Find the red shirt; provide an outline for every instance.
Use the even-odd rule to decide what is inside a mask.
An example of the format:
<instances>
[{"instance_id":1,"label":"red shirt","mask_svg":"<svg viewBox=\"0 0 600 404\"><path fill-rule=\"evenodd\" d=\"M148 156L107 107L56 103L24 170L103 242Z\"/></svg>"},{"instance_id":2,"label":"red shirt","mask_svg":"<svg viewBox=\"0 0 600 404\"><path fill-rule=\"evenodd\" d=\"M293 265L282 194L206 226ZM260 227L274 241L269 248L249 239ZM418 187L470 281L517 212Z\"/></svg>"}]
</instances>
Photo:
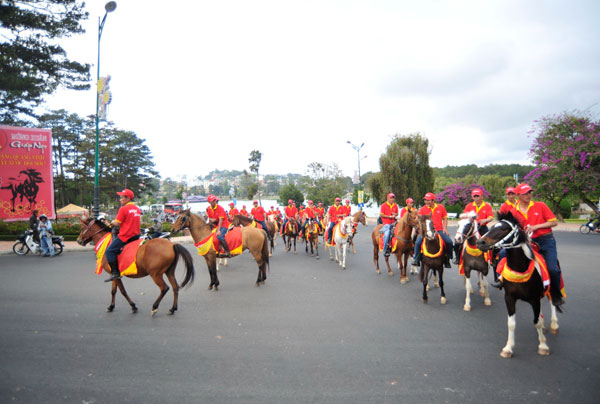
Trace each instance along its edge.
<instances>
[{"instance_id":1,"label":"red shirt","mask_svg":"<svg viewBox=\"0 0 600 404\"><path fill-rule=\"evenodd\" d=\"M481 221L489 218L493 218L493 213L491 205L486 203L482 201L481 205L477 206L474 202L470 203L465 207L464 211L465 213L469 212L473 212L477 213L476 221L479 223Z\"/></svg>"},{"instance_id":2,"label":"red shirt","mask_svg":"<svg viewBox=\"0 0 600 404\"><path fill-rule=\"evenodd\" d=\"M317 207L316 209L315 207L315 212L316 212L318 217L321 219L324 217L324 208L322 207Z\"/></svg>"},{"instance_id":3,"label":"red shirt","mask_svg":"<svg viewBox=\"0 0 600 404\"><path fill-rule=\"evenodd\" d=\"M275 219L277 217L278 213L276 210L270 210L267 212L267 216L273 215Z\"/></svg>"},{"instance_id":4,"label":"red shirt","mask_svg":"<svg viewBox=\"0 0 600 404\"><path fill-rule=\"evenodd\" d=\"M244 216L248 217L248 213L246 209L241 209L239 213L240 215L244 215Z\"/></svg>"},{"instance_id":5,"label":"red shirt","mask_svg":"<svg viewBox=\"0 0 600 404\"><path fill-rule=\"evenodd\" d=\"M386 215L388 216L393 214L391 213L395 213L398 214L398 205L395 203L390 204L390 203L386 201L381 207L380 210L380 214ZM396 220L391 218L382 216L381 218L384 225L387 224L391 224Z\"/></svg>"},{"instance_id":6,"label":"red shirt","mask_svg":"<svg viewBox=\"0 0 600 404\"><path fill-rule=\"evenodd\" d=\"M301 207L298 211L299 218L301 219L303 218L304 210L305 210L304 207Z\"/></svg>"},{"instance_id":7,"label":"red shirt","mask_svg":"<svg viewBox=\"0 0 600 404\"><path fill-rule=\"evenodd\" d=\"M510 211L511 209L515 208L515 204L513 204L509 201L508 200L504 202L499 211L499 213L506 213ZM516 204L516 201L515 202Z\"/></svg>"},{"instance_id":8,"label":"red shirt","mask_svg":"<svg viewBox=\"0 0 600 404\"><path fill-rule=\"evenodd\" d=\"M240 213L238 209L234 207L235 208L230 209L229 214L229 216L233 218L233 216L241 214Z\"/></svg>"},{"instance_id":9,"label":"red shirt","mask_svg":"<svg viewBox=\"0 0 600 404\"><path fill-rule=\"evenodd\" d=\"M120 228L119 234L118 236L121 241L125 242L132 237L140 234L140 228L141 214L140 209L132 202L130 202L120 208L118 212L115 220L119 222Z\"/></svg>"},{"instance_id":10,"label":"red shirt","mask_svg":"<svg viewBox=\"0 0 600 404\"><path fill-rule=\"evenodd\" d=\"M400 218L402 218L408 211L408 207L403 207L400 211Z\"/></svg>"},{"instance_id":11,"label":"red shirt","mask_svg":"<svg viewBox=\"0 0 600 404\"><path fill-rule=\"evenodd\" d=\"M351 204L350 206L349 204L344 206L345 210L345 214L346 216L350 216L351 214Z\"/></svg>"},{"instance_id":12,"label":"red shirt","mask_svg":"<svg viewBox=\"0 0 600 404\"><path fill-rule=\"evenodd\" d=\"M426 205L425 205L419 209L418 214L421 215L431 215L435 230L438 231L444 231L443 224L443 219L447 219L447 213L445 207L442 205L434 204L433 210Z\"/></svg>"},{"instance_id":13,"label":"red shirt","mask_svg":"<svg viewBox=\"0 0 600 404\"><path fill-rule=\"evenodd\" d=\"M290 218L295 218L298 213L298 209L295 206L289 205L285 207L285 217L289 219Z\"/></svg>"},{"instance_id":14,"label":"red shirt","mask_svg":"<svg viewBox=\"0 0 600 404\"><path fill-rule=\"evenodd\" d=\"M328 211L329 219L331 223L336 223L338 220L338 215L344 214L344 210L343 206L341 206L337 207L335 204L330 207Z\"/></svg>"},{"instance_id":15,"label":"red shirt","mask_svg":"<svg viewBox=\"0 0 600 404\"><path fill-rule=\"evenodd\" d=\"M253 215L254 220L260 221L264 221L265 219L265 212L263 207L261 206L256 207L252 208L251 213L252 217Z\"/></svg>"},{"instance_id":16,"label":"red shirt","mask_svg":"<svg viewBox=\"0 0 600 404\"><path fill-rule=\"evenodd\" d=\"M225 227L225 228L229 227L229 223L227 215L224 209L224 208L217 204L214 209L210 206L207 207L207 214L209 218L214 219L218 219L216 220L223 218L223 220L221 224L221 227Z\"/></svg>"},{"instance_id":17,"label":"red shirt","mask_svg":"<svg viewBox=\"0 0 600 404\"><path fill-rule=\"evenodd\" d=\"M307 207L304 211L304 215L308 217L308 218L315 219L315 215L314 208Z\"/></svg>"},{"instance_id":18,"label":"red shirt","mask_svg":"<svg viewBox=\"0 0 600 404\"><path fill-rule=\"evenodd\" d=\"M519 201L516 201L516 205L513 211L513 215L523 223L523 226L530 225L535 225L545 223L549 221L556 221L556 217L545 203L536 201L537 202L531 201L527 209L527 213L523 214L519 207L520 206ZM551 228L536 229L532 234L532 238L536 238L553 232Z\"/></svg>"}]
</instances>

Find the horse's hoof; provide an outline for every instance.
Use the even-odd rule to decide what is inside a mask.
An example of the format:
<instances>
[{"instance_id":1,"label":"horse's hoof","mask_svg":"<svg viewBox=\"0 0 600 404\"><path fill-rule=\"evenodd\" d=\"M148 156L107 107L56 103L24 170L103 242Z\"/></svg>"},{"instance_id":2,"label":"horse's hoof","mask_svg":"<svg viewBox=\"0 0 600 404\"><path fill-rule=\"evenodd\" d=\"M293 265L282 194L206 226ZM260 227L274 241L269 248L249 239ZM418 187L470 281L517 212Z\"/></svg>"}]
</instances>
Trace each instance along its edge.
<instances>
[{"instance_id":1,"label":"horse's hoof","mask_svg":"<svg viewBox=\"0 0 600 404\"><path fill-rule=\"evenodd\" d=\"M401 284L405 284L409 281L407 277L402 277L400 281Z\"/></svg>"},{"instance_id":2,"label":"horse's hoof","mask_svg":"<svg viewBox=\"0 0 600 404\"><path fill-rule=\"evenodd\" d=\"M488 298L487 297L484 301L484 305L487 306L491 306L492 304L491 300Z\"/></svg>"},{"instance_id":3,"label":"horse's hoof","mask_svg":"<svg viewBox=\"0 0 600 404\"><path fill-rule=\"evenodd\" d=\"M131 307L132 313L134 314L138 312L138 309L135 305Z\"/></svg>"},{"instance_id":4,"label":"horse's hoof","mask_svg":"<svg viewBox=\"0 0 600 404\"><path fill-rule=\"evenodd\" d=\"M426 291L429 291L430 290L429 283L426 287Z\"/></svg>"},{"instance_id":5,"label":"horse's hoof","mask_svg":"<svg viewBox=\"0 0 600 404\"><path fill-rule=\"evenodd\" d=\"M546 356L550 355L550 350L547 348L539 348L538 350L538 354L544 356Z\"/></svg>"},{"instance_id":6,"label":"horse's hoof","mask_svg":"<svg viewBox=\"0 0 600 404\"><path fill-rule=\"evenodd\" d=\"M151 316L152 315L153 316L157 313L158 309L153 309L152 312Z\"/></svg>"},{"instance_id":7,"label":"horse's hoof","mask_svg":"<svg viewBox=\"0 0 600 404\"><path fill-rule=\"evenodd\" d=\"M423 298L422 301L423 299L423 303L427 304L428 302L428 298Z\"/></svg>"},{"instance_id":8,"label":"horse's hoof","mask_svg":"<svg viewBox=\"0 0 600 404\"><path fill-rule=\"evenodd\" d=\"M218 286L214 286L214 291L217 292L218 290Z\"/></svg>"},{"instance_id":9,"label":"horse's hoof","mask_svg":"<svg viewBox=\"0 0 600 404\"><path fill-rule=\"evenodd\" d=\"M169 315L173 315L174 314L176 309L173 309L173 308L169 310L168 313Z\"/></svg>"},{"instance_id":10,"label":"horse's hoof","mask_svg":"<svg viewBox=\"0 0 600 404\"><path fill-rule=\"evenodd\" d=\"M321 258L318 256L316 256L317 261L319 259Z\"/></svg>"},{"instance_id":11,"label":"horse's hoof","mask_svg":"<svg viewBox=\"0 0 600 404\"><path fill-rule=\"evenodd\" d=\"M482 290L480 290L479 295L480 293L480 297L485 297L485 292Z\"/></svg>"},{"instance_id":12,"label":"horse's hoof","mask_svg":"<svg viewBox=\"0 0 600 404\"><path fill-rule=\"evenodd\" d=\"M557 328L552 328L551 326L550 331L550 333L554 335L555 335L559 334L559 330L558 326Z\"/></svg>"},{"instance_id":13,"label":"horse's hoof","mask_svg":"<svg viewBox=\"0 0 600 404\"><path fill-rule=\"evenodd\" d=\"M440 301L442 305L444 305L448 302L447 301L445 297L441 297L441 300Z\"/></svg>"},{"instance_id":14,"label":"horse's hoof","mask_svg":"<svg viewBox=\"0 0 600 404\"><path fill-rule=\"evenodd\" d=\"M109 306L106 308L106 312L113 312L114 308L114 306Z\"/></svg>"},{"instance_id":15,"label":"horse's hoof","mask_svg":"<svg viewBox=\"0 0 600 404\"><path fill-rule=\"evenodd\" d=\"M463 310L467 312L470 312L471 310L471 306L465 305L464 304Z\"/></svg>"},{"instance_id":16,"label":"horse's hoof","mask_svg":"<svg viewBox=\"0 0 600 404\"><path fill-rule=\"evenodd\" d=\"M435 282L437 283L434 283L435 288L440 288L440 287L439 283Z\"/></svg>"},{"instance_id":17,"label":"horse's hoof","mask_svg":"<svg viewBox=\"0 0 600 404\"><path fill-rule=\"evenodd\" d=\"M208 289L209 291L213 289L213 286L211 285L209 285Z\"/></svg>"},{"instance_id":18,"label":"horse's hoof","mask_svg":"<svg viewBox=\"0 0 600 404\"><path fill-rule=\"evenodd\" d=\"M513 354L511 351L505 351L503 350L500 355L501 357L506 358L512 358Z\"/></svg>"}]
</instances>

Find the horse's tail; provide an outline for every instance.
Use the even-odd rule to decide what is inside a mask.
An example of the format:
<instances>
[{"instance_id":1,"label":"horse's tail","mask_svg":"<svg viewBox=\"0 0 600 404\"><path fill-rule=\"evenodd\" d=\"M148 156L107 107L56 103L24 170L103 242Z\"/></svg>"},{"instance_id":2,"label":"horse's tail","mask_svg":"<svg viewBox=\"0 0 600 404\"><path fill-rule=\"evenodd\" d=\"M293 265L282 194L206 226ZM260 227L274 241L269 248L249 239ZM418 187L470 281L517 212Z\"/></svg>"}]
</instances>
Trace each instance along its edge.
<instances>
[{"instance_id":1,"label":"horse's tail","mask_svg":"<svg viewBox=\"0 0 600 404\"><path fill-rule=\"evenodd\" d=\"M266 233L267 232L263 231L263 235L264 239L263 245L261 253L261 257L263 261L270 273L269 256L269 238Z\"/></svg>"},{"instance_id":2,"label":"horse's tail","mask_svg":"<svg viewBox=\"0 0 600 404\"><path fill-rule=\"evenodd\" d=\"M189 283L190 286L193 282L195 273L194 269L192 256L186 248L180 244L173 244L174 251L175 253L175 257L168 271L175 271L179 257L180 255L183 259L185 264L186 270L185 277L181 285L181 288L185 286Z\"/></svg>"}]
</instances>

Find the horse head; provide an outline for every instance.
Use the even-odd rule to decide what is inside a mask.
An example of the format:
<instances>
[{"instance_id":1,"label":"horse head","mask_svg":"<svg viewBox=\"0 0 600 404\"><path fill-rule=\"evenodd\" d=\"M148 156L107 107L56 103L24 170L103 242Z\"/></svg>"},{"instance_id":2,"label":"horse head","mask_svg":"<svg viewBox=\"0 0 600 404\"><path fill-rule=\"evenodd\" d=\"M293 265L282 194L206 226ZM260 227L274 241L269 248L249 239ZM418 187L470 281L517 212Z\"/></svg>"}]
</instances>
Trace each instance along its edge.
<instances>
[{"instance_id":1,"label":"horse head","mask_svg":"<svg viewBox=\"0 0 600 404\"><path fill-rule=\"evenodd\" d=\"M455 237L455 241L458 243L462 243L466 240L472 236L477 234L478 230L478 225L475 219L477 215L475 212L468 212L460 215L461 220L459 220L458 224L458 228Z\"/></svg>"},{"instance_id":2,"label":"horse head","mask_svg":"<svg viewBox=\"0 0 600 404\"><path fill-rule=\"evenodd\" d=\"M189 229L192 224L192 218L193 214L191 212L191 208L186 210L181 210L176 217L175 221L172 226L171 233L176 233L184 229ZM202 220L198 221L202 223Z\"/></svg>"},{"instance_id":3,"label":"horse head","mask_svg":"<svg viewBox=\"0 0 600 404\"><path fill-rule=\"evenodd\" d=\"M353 222L352 217L347 217L343 219L340 225L343 229L343 234L352 234L353 228Z\"/></svg>"},{"instance_id":4,"label":"horse head","mask_svg":"<svg viewBox=\"0 0 600 404\"><path fill-rule=\"evenodd\" d=\"M431 219L431 215L418 215L419 232L422 236L430 240L432 240L436 237L437 233Z\"/></svg>"},{"instance_id":5,"label":"horse head","mask_svg":"<svg viewBox=\"0 0 600 404\"><path fill-rule=\"evenodd\" d=\"M477 241L477 247L483 251L487 251L493 248L514 248L528 241L528 236L518 219L513 216L512 212L498 213L498 222L484 235Z\"/></svg>"},{"instance_id":6,"label":"horse head","mask_svg":"<svg viewBox=\"0 0 600 404\"><path fill-rule=\"evenodd\" d=\"M405 223L410 226L413 227L417 227L418 225L418 210L415 208L408 208L406 215L402 218L405 218Z\"/></svg>"},{"instance_id":7,"label":"horse head","mask_svg":"<svg viewBox=\"0 0 600 404\"><path fill-rule=\"evenodd\" d=\"M111 231L110 227L101 221L97 220L92 217L88 218L80 218L80 224L82 229L77 239L77 244L84 246L90 242L96 234L103 233L101 232L107 233Z\"/></svg>"},{"instance_id":8,"label":"horse head","mask_svg":"<svg viewBox=\"0 0 600 404\"><path fill-rule=\"evenodd\" d=\"M353 217L353 222L358 223L362 223L365 227L366 225L366 219L367 217L365 212L361 210L360 210L354 214Z\"/></svg>"}]
</instances>

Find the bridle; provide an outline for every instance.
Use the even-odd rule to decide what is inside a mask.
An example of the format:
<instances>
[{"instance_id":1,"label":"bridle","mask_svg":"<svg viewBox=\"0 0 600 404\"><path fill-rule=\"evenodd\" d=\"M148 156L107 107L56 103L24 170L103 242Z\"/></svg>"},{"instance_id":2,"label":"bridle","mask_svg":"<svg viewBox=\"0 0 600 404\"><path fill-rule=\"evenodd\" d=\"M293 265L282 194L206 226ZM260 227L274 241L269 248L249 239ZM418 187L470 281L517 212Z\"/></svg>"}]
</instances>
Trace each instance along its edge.
<instances>
[{"instance_id":1,"label":"bridle","mask_svg":"<svg viewBox=\"0 0 600 404\"><path fill-rule=\"evenodd\" d=\"M470 221L471 226L469 230L466 234L463 232L459 233L464 239L465 242L467 240L472 236L476 235L474 236L478 239L482 237L481 236L479 232L479 228L478 224L475 220L471 220L473 221Z\"/></svg>"},{"instance_id":2,"label":"bridle","mask_svg":"<svg viewBox=\"0 0 600 404\"><path fill-rule=\"evenodd\" d=\"M500 222L508 224L511 228L511 231L499 241L492 245L492 248L506 248L504 249L518 248L521 244L519 234L519 227L516 225L506 220L500 220ZM512 242L509 241L512 237Z\"/></svg>"},{"instance_id":3,"label":"bridle","mask_svg":"<svg viewBox=\"0 0 600 404\"><path fill-rule=\"evenodd\" d=\"M99 229L90 235L89 234L88 238L84 239L84 236L90 231L92 226L97 222L95 218L92 218L80 234L79 238L81 238L83 243L87 244L88 242L92 240L95 235L104 231L110 231L109 229L102 226L102 225L98 224L99 228Z\"/></svg>"},{"instance_id":4,"label":"bridle","mask_svg":"<svg viewBox=\"0 0 600 404\"><path fill-rule=\"evenodd\" d=\"M426 228L428 227L428 223L431 223L431 227L433 228L433 234L430 238L427 234L427 228L423 235L427 240L434 240L436 237L438 233L438 231L433 226L433 222L430 220L432 219L426 219L424 224ZM421 227L421 231L423 230ZM419 226L422 227L424 226Z\"/></svg>"}]
</instances>

